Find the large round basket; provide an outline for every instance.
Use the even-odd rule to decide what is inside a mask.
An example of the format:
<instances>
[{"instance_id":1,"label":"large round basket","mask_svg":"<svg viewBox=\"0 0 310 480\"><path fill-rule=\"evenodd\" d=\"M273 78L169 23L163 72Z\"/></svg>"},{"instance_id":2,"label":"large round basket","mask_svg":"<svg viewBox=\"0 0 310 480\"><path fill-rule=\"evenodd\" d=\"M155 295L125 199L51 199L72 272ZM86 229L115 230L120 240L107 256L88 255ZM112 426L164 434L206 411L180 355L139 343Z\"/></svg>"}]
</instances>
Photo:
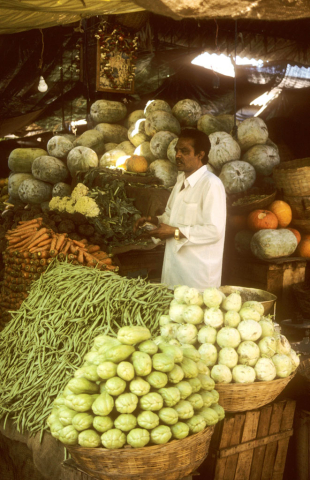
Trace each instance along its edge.
<instances>
[{"instance_id":1,"label":"large round basket","mask_svg":"<svg viewBox=\"0 0 310 480\"><path fill-rule=\"evenodd\" d=\"M234 383L226 384L216 384L215 387L219 394L219 404L228 412L240 412L257 409L275 400L294 376L295 372L288 377L281 379L277 379L272 381L258 382L247 384L238 384Z\"/></svg>"},{"instance_id":2,"label":"large round basket","mask_svg":"<svg viewBox=\"0 0 310 480\"><path fill-rule=\"evenodd\" d=\"M284 195L289 196L310 196L310 158L305 158L303 159L298 159L286 162L282 162L274 168L273 173L273 177L276 184L277 189L283 191Z\"/></svg>"},{"instance_id":3,"label":"large round basket","mask_svg":"<svg viewBox=\"0 0 310 480\"><path fill-rule=\"evenodd\" d=\"M261 303L264 307L264 316L270 313L273 314L275 313L275 303L277 299L277 296L271 293L264 290L253 288L237 286L222 286L218 288L226 295L236 292L240 293L242 299L242 303L249 301L257 301Z\"/></svg>"},{"instance_id":4,"label":"large round basket","mask_svg":"<svg viewBox=\"0 0 310 480\"><path fill-rule=\"evenodd\" d=\"M87 448L67 446L68 450L75 461L85 472L100 480L179 480L190 474L201 465L208 453L209 446L214 427L208 427L201 432L188 437L182 440L175 440L164 445L159 445L135 449L130 447L117 450L110 450L103 448Z\"/></svg>"},{"instance_id":5,"label":"large round basket","mask_svg":"<svg viewBox=\"0 0 310 480\"><path fill-rule=\"evenodd\" d=\"M284 194L283 200L289 204L291 208L293 217L295 219L309 219L310 217L310 196L285 196Z\"/></svg>"},{"instance_id":6,"label":"large round basket","mask_svg":"<svg viewBox=\"0 0 310 480\"><path fill-rule=\"evenodd\" d=\"M228 204L227 207L228 212L232 215L234 215L245 214L257 209L262 209L266 207L271 204L274 200L276 196L277 191L274 191L274 192L270 194L266 194L263 198L261 198L254 200L249 200L248 204L247 202L238 205ZM244 197L245 201L246 197Z\"/></svg>"}]
</instances>

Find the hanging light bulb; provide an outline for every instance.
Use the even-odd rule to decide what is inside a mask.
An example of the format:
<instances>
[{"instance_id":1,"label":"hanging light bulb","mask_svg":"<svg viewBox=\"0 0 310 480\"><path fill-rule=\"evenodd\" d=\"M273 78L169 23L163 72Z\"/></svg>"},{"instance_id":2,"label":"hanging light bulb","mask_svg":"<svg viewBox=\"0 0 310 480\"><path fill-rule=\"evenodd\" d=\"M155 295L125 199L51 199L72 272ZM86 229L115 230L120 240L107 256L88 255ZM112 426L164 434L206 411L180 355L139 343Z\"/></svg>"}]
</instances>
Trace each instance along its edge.
<instances>
[{"instance_id":1,"label":"hanging light bulb","mask_svg":"<svg viewBox=\"0 0 310 480\"><path fill-rule=\"evenodd\" d=\"M40 78L38 86L38 90L43 93L44 91L45 93L48 89L48 86L45 81L43 77L44 76L40 76Z\"/></svg>"}]
</instances>

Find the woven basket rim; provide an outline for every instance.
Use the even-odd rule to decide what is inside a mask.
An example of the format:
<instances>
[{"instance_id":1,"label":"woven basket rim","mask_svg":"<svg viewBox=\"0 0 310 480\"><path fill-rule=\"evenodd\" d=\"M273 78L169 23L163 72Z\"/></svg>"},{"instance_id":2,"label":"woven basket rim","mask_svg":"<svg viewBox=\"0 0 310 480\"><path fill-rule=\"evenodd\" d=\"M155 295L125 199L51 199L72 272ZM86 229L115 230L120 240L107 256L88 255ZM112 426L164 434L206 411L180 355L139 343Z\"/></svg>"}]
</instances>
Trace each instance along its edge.
<instances>
[{"instance_id":1,"label":"woven basket rim","mask_svg":"<svg viewBox=\"0 0 310 480\"><path fill-rule=\"evenodd\" d=\"M296 372L296 369L295 371L291 373L288 377L283 378L279 378L271 381L257 381L249 383L241 384L243 383L221 383L215 384L215 390L218 385L222 388L230 388L231 390L235 389L235 390L239 389L241 390L243 388L248 390L252 389L252 387L256 388L257 385L266 386L271 385L275 385L288 382L288 379L290 379L289 381L295 376Z\"/></svg>"},{"instance_id":2,"label":"woven basket rim","mask_svg":"<svg viewBox=\"0 0 310 480\"><path fill-rule=\"evenodd\" d=\"M266 194L266 197L262 199L259 199L247 204L235 205L236 206L231 205L227 205L227 209L230 214L239 214L248 213L253 210L267 206L270 203L275 199L277 193L276 189L274 192L270 194Z\"/></svg>"},{"instance_id":3,"label":"woven basket rim","mask_svg":"<svg viewBox=\"0 0 310 480\"><path fill-rule=\"evenodd\" d=\"M273 172L277 173L286 172L291 171L289 170L296 171L300 170L304 168L310 167L310 157L305 157L307 158L300 159L296 159L284 162L281 163L275 166Z\"/></svg>"}]
</instances>

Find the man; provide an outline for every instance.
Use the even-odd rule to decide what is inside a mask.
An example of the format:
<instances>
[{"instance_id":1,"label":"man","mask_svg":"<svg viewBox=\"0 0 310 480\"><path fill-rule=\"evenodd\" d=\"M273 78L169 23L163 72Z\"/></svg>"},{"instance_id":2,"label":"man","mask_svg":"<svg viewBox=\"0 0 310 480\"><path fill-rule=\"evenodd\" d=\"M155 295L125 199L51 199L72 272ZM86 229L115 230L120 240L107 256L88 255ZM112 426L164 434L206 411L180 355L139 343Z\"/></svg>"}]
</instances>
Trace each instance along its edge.
<instances>
[{"instance_id":1,"label":"man","mask_svg":"<svg viewBox=\"0 0 310 480\"><path fill-rule=\"evenodd\" d=\"M182 284L202 290L212 286L217 287L221 285L221 277L226 218L226 197L224 187L220 179L207 169L208 155L210 148L210 142L208 136L198 130L190 129L184 129L176 145L176 163L179 173L178 178L169 198L164 214L158 217L143 217L136 222L135 229L147 221L152 223L158 227L150 232L151 236L166 241L164 261L161 281L171 287Z\"/></svg>"}]
</instances>

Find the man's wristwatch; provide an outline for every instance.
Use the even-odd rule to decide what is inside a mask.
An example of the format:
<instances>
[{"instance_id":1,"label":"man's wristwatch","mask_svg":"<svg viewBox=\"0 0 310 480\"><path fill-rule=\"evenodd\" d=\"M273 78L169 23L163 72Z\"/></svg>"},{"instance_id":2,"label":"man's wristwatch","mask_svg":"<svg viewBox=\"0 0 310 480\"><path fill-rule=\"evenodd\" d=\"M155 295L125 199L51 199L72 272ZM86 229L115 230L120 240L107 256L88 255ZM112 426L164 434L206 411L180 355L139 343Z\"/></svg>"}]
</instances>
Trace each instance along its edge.
<instances>
[{"instance_id":1,"label":"man's wristwatch","mask_svg":"<svg viewBox=\"0 0 310 480\"><path fill-rule=\"evenodd\" d=\"M178 240L176 241L180 240L180 232L179 228L176 228L174 232L174 236L175 240Z\"/></svg>"}]
</instances>

